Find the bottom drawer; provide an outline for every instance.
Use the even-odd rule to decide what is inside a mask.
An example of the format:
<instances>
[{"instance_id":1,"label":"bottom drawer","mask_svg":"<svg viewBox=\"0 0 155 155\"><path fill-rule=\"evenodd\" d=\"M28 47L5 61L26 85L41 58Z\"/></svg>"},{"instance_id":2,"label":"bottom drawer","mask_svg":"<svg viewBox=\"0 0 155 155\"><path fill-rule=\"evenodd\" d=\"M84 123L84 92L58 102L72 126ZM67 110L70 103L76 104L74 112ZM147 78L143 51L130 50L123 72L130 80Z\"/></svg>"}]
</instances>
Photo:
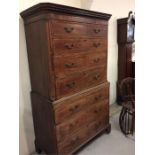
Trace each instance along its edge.
<instances>
[{"instance_id":1,"label":"bottom drawer","mask_svg":"<svg viewBox=\"0 0 155 155\"><path fill-rule=\"evenodd\" d=\"M94 105L88 106L87 109L84 110L78 113L72 118L71 118L56 126L57 141L60 142L62 142L66 140L64 139L68 139L68 135L71 135L75 133L88 124L101 118L107 119L108 114L109 116L109 111L108 100L107 100L100 102Z\"/></svg>"},{"instance_id":2,"label":"bottom drawer","mask_svg":"<svg viewBox=\"0 0 155 155\"><path fill-rule=\"evenodd\" d=\"M109 122L108 116L107 115L107 119L103 118L101 118L89 124L82 128L76 133L72 135L69 135L63 143L58 143L58 147L59 153L64 155L67 154L71 154L73 152L86 142L90 139L94 137L96 134L107 126Z\"/></svg>"}]
</instances>

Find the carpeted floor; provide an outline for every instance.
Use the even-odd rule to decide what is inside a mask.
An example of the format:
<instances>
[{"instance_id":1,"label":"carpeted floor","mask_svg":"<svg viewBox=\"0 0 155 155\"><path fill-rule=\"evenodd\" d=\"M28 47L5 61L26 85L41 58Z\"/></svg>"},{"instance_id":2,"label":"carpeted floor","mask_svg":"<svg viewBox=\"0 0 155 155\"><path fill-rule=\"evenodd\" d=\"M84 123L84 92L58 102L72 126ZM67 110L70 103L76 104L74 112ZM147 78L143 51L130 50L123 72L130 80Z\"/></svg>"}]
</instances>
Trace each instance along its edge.
<instances>
[{"instance_id":1,"label":"carpeted floor","mask_svg":"<svg viewBox=\"0 0 155 155\"><path fill-rule=\"evenodd\" d=\"M110 120L112 127L111 133L108 135L109 134L104 134L102 135L96 139L82 150L82 151L79 152L78 155L134 155L135 153L135 139L133 134L133 136L131 135L127 137L123 135L121 131L120 132L119 123L119 115L120 111L117 110L117 112L115 111L116 112L112 115Z\"/></svg>"}]
</instances>

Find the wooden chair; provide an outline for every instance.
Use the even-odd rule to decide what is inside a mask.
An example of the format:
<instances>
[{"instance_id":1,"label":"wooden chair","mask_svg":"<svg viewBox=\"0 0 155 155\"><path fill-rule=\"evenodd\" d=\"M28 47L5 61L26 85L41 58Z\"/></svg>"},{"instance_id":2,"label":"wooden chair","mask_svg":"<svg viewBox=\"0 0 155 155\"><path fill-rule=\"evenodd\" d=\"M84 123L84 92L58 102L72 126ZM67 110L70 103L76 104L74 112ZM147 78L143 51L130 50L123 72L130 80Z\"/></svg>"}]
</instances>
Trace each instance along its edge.
<instances>
[{"instance_id":1,"label":"wooden chair","mask_svg":"<svg viewBox=\"0 0 155 155\"><path fill-rule=\"evenodd\" d=\"M130 77L126 78L121 81L120 87L120 91L122 98L123 102L122 104L122 108L119 119L120 128L122 132L126 135L128 134L132 134L134 133L135 123L135 79Z\"/></svg>"}]
</instances>

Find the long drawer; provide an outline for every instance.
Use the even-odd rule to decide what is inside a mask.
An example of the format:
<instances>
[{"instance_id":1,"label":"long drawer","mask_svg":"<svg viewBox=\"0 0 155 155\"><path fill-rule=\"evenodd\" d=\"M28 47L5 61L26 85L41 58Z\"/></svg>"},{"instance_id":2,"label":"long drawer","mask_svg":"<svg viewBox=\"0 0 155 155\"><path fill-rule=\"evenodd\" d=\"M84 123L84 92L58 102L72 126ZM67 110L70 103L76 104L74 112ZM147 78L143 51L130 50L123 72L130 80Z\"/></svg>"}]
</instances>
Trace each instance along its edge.
<instances>
[{"instance_id":1,"label":"long drawer","mask_svg":"<svg viewBox=\"0 0 155 155\"><path fill-rule=\"evenodd\" d=\"M59 147L58 152L61 154L66 154L70 153L74 151L86 142L93 137L98 133L103 130L107 126L109 122L108 118L106 119L102 117L95 120L95 121L83 127L81 127L79 131L72 135L68 135L66 138L66 140L61 143L58 143L58 149Z\"/></svg>"},{"instance_id":2,"label":"long drawer","mask_svg":"<svg viewBox=\"0 0 155 155\"><path fill-rule=\"evenodd\" d=\"M85 71L79 72L74 73L69 75L65 77L60 78L56 78L56 98L59 99L66 96L70 95L85 89L98 85L106 81L106 66L98 68L97 68Z\"/></svg>"},{"instance_id":3,"label":"long drawer","mask_svg":"<svg viewBox=\"0 0 155 155\"><path fill-rule=\"evenodd\" d=\"M60 38L61 36L70 37L85 36L102 37L106 37L107 35L107 25L101 24L100 25L96 24L84 24L73 22L64 21L58 20L52 20L51 25L52 37L58 37Z\"/></svg>"},{"instance_id":4,"label":"long drawer","mask_svg":"<svg viewBox=\"0 0 155 155\"><path fill-rule=\"evenodd\" d=\"M102 52L94 53L92 52L88 54L90 55L83 53L85 54L74 54L67 56L62 56L54 57L54 64L55 72L56 76L63 76L63 75L71 73L85 70L93 68L102 67L106 66L106 53Z\"/></svg>"},{"instance_id":5,"label":"long drawer","mask_svg":"<svg viewBox=\"0 0 155 155\"><path fill-rule=\"evenodd\" d=\"M96 120L101 118L107 120L109 114L108 111L108 100L107 100L100 102L95 104L95 105L88 106L87 109L84 110L80 112L76 115L67 121L64 122L60 124L56 127L57 141L60 142L64 141L65 140L67 135L70 135L76 131L80 130L80 128L85 126L90 123Z\"/></svg>"},{"instance_id":6,"label":"long drawer","mask_svg":"<svg viewBox=\"0 0 155 155\"><path fill-rule=\"evenodd\" d=\"M58 124L59 124L73 117L81 111L87 108L88 106L96 104L105 100L109 98L109 83L105 83L91 89L90 90L80 94L76 95L72 97L70 97L61 101L62 100L58 101L60 100L54 102L54 107L55 119L55 123Z\"/></svg>"},{"instance_id":7,"label":"long drawer","mask_svg":"<svg viewBox=\"0 0 155 155\"><path fill-rule=\"evenodd\" d=\"M53 47L54 56L67 54L78 53L83 53L90 54L87 52L89 52L93 51L94 53L98 51L106 53L107 49L107 40L104 38L96 38L92 39L94 38L77 39L68 39L64 38L66 39L53 39L52 43Z\"/></svg>"}]
</instances>

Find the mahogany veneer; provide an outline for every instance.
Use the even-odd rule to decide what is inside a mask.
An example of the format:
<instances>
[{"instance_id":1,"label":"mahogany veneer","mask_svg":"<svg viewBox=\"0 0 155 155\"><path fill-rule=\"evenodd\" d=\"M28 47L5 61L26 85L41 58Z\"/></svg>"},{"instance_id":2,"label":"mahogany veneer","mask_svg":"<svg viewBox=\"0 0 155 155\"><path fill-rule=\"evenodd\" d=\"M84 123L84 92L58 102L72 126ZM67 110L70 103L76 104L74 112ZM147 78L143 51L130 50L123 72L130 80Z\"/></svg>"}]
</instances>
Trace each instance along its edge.
<instances>
[{"instance_id":1,"label":"mahogany veneer","mask_svg":"<svg viewBox=\"0 0 155 155\"><path fill-rule=\"evenodd\" d=\"M57 154L72 154L102 132L110 132L109 113L109 84L107 81L107 39L108 21L111 16L110 14L100 13L66 6L49 3L40 3L22 12L21 15L24 19L28 56L31 81L32 90L31 93L32 109L35 134L35 144L37 153L44 151L48 154L56 155Z\"/></svg>"}]
</instances>

